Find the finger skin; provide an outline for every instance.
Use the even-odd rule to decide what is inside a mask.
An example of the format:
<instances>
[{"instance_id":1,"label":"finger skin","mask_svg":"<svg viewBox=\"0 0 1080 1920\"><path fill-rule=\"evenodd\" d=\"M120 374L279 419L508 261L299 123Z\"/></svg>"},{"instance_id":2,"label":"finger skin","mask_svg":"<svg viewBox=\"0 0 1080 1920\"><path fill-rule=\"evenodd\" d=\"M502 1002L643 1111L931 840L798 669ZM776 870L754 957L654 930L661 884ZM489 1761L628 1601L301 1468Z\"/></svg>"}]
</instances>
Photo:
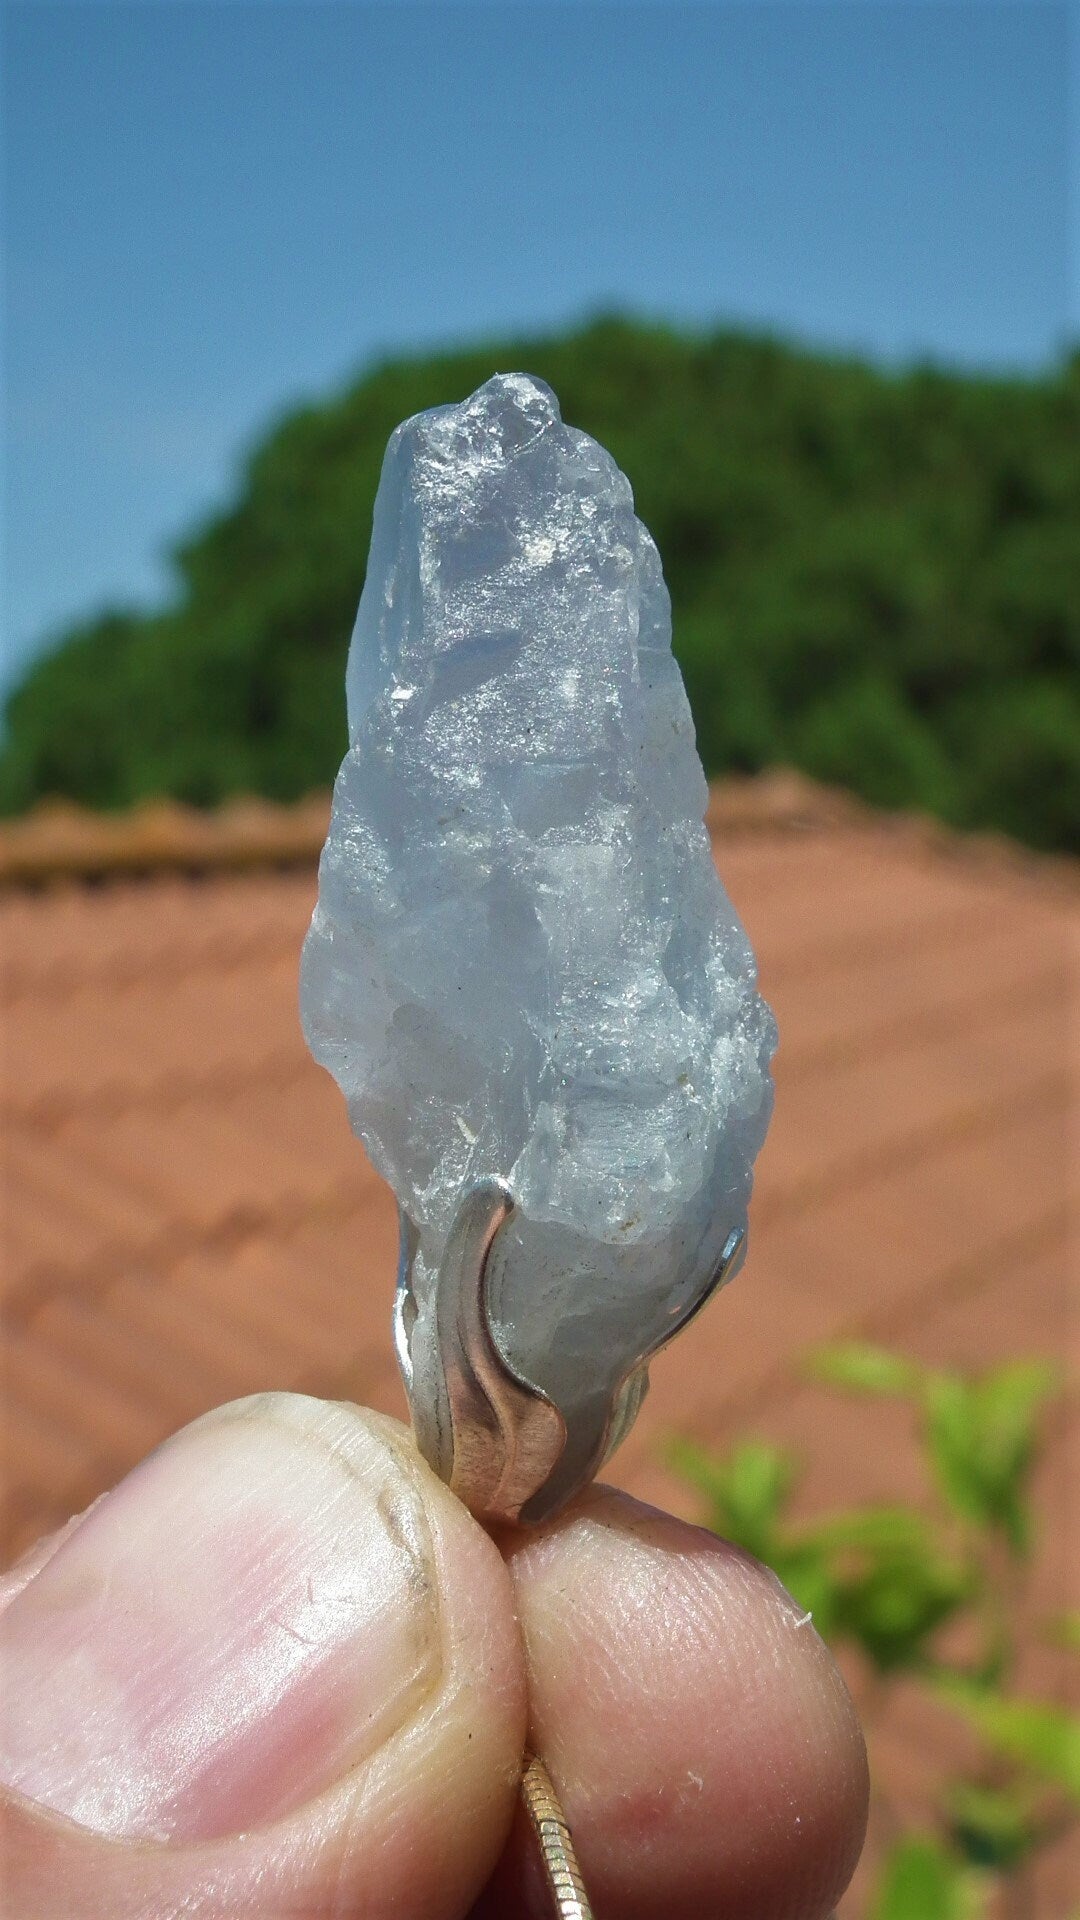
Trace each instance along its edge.
<instances>
[{"instance_id":1,"label":"finger skin","mask_svg":"<svg viewBox=\"0 0 1080 1920\"><path fill-rule=\"evenodd\" d=\"M864 1745L851 1700L823 1642L772 1573L727 1543L610 1490L596 1487L542 1535L504 1537L526 1643L530 1690L530 1745L544 1757L566 1811L597 1920L823 1920L855 1870L865 1831L869 1782ZM487 1919L548 1913L527 1826L520 1818L496 1876L475 1914Z\"/></svg>"},{"instance_id":2,"label":"finger skin","mask_svg":"<svg viewBox=\"0 0 1080 1920\"><path fill-rule=\"evenodd\" d=\"M238 1920L324 1920L324 1916L410 1916L410 1920L447 1920L462 1913L487 1878L514 1815L525 1719L523 1662L507 1570L491 1541L419 1460L403 1428L378 1416L283 1394L226 1407L200 1423L200 1470L205 1473L207 1436L226 1450L238 1423L287 1420L319 1437L332 1421L335 1445L348 1453L350 1428L370 1456L373 1440L388 1450L405 1487L417 1498L425 1520L437 1605L434 1680L404 1725L344 1776L284 1817L192 1844L107 1838L9 1789L0 1793L1 1908L7 1920ZM66 1543L62 1540L49 1562L47 1550L36 1561L59 1568Z\"/></svg>"},{"instance_id":3,"label":"finger skin","mask_svg":"<svg viewBox=\"0 0 1080 1920\"><path fill-rule=\"evenodd\" d=\"M846 1883L860 1847L866 1806L865 1756L851 1706L826 1650L771 1574L717 1539L599 1488L549 1529L504 1539L514 1591L490 1542L417 1459L406 1434L391 1421L290 1396L266 1396L195 1423L226 1445L228 1422L278 1418L302 1425L356 1421L368 1445L376 1434L424 1505L439 1604L438 1682L410 1722L341 1780L289 1815L196 1846L117 1842L8 1792L0 1805L3 1911L14 1920L166 1919L170 1916L305 1916L406 1913L420 1920L463 1912L499 1850L515 1803L524 1716L524 1672L512 1603L525 1629L532 1700L532 1743L546 1757L570 1817L599 1920L751 1915L757 1920L821 1920ZM474 1912L502 1916L550 1913L532 1845L520 1816L493 1882ZM7 1599L63 1549L68 1529L7 1582Z\"/></svg>"}]
</instances>

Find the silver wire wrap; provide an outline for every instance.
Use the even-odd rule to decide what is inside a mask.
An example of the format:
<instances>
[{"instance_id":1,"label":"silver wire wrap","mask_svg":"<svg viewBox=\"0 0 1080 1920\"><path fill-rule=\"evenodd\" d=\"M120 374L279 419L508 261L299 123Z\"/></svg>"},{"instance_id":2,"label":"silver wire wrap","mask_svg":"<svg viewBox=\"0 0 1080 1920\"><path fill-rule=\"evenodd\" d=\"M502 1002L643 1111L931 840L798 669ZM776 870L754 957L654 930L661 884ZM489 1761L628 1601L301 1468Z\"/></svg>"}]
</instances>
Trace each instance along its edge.
<instances>
[{"instance_id":1,"label":"silver wire wrap","mask_svg":"<svg viewBox=\"0 0 1080 1920\"><path fill-rule=\"evenodd\" d=\"M587 1468L569 1488L554 1473L567 1445L568 1429L563 1413L544 1392L510 1367L496 1342L490 1320L487 1281L490 1258L497 1237L514 1211L514 1197L505 1181L489 1179L465 1193L449 1235L436 1281L435 1328L441 1380L434 1406L420 1405L415 1390L410 1338L418 1314L411 1280L418 1242L414 1227L402 1211L399 1270L394 1310L394 1344L409 1400L418 1444L427 1462L479 1519L492 1523L533 1523L547 1518L589 1480L630 1429L647 1390L649 1359L690 1322L733 1271L743 1251L745 1233L739 1228L728 1237L716 1268L658 1338L626 1371L612 1396L601 1447L594 1449Z\"/></svg>"}]
</instances>

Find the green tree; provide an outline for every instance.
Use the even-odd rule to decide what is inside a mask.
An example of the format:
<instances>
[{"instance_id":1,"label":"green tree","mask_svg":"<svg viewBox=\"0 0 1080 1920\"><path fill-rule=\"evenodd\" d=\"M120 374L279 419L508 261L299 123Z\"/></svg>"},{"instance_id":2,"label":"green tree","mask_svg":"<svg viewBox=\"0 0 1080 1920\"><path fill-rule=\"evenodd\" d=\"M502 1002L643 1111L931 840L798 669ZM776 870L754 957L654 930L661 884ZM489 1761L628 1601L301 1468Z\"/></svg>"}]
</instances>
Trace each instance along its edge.
<instances>
[{"instance_id":1,"label":"green tree","mask_svg":"<svg viewBox=\"0 0 1080 1920\"><path fill-rule=\"evenodd\" d=\"M975 377L925 367L894 373L730 331L693 337L608 316L563 337L498 341L457 353L383 363L342 394L280 420L250 455L233 503L177 548L172 602L151 617L118 612L63 637L11 695L0 757L0 808L16 811L51 793L112 807L158 792L207 805L242 790L288 799L331 782L344 746L343 663L360 589L382 454L393 426L416 410L463 396L499 367L524 366L555 386L566 418L602 438L632 479L639 509L659 545L673 597L675 636L709 773L791 763L885 805L925 810L966 827L996 827L1042 847L1080 849L1080 354L1036 379Z\"/></svg>"}]
</instances>

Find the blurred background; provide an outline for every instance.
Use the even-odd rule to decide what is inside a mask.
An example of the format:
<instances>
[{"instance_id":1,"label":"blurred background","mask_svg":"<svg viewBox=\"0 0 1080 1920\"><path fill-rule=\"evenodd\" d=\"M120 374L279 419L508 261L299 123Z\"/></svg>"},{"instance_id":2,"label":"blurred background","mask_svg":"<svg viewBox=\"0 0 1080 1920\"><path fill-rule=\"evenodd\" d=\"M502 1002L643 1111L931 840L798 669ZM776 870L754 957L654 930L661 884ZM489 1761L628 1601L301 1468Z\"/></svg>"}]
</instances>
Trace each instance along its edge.
<instances>
[{"instance_id":1,"label":"blurred background","mask_svg":"<svg viewBox=\"0 0 1080 1920\"><path fill-rule=\"evenodd\" d=\"M843 1918L1070 1920L1080 1879L1080 1579L1076 1543L1075 1059L1080 831L1080 287L1075 263L1077 12L1058 0L754 0L754 4L111 4L18 0L4 9L6 575L0 743L0 892L5 958L5 1556L83 1506L167 1431L215 1401L268 1385L349 1394L401 1413L388 1336L395 1217L297 1031L296 971L344 728L343 674L385 438L405 414L464 395L497 368L535 371L624 467L662 554L704 764L718 865L752 936L781 1029L777 1115L760 1167L747 1271L694 1335L660 1360L645 1414L614 1466L619 1483L734 1535L775 1563L836 1646L868 1722L876 1793L870 1843Z\"/></svg>"}]
</instances>

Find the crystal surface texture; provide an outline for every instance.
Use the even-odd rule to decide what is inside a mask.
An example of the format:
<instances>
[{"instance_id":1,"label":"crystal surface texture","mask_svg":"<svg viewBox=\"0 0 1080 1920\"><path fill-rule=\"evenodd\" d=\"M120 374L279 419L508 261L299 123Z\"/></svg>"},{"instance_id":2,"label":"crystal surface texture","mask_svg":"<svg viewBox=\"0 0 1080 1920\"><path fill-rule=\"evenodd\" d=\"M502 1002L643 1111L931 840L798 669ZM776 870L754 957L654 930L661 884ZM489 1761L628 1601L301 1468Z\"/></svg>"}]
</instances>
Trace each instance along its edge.
<instances>
[{"instance_id":1,"label":"crystal surface texture","mask_svg":"<svg viewBox=\"0 0 1080 1920\"><path fill-rule=\"evenodd\" d=\"M498 1239L489 1292L495 1336L510 1366L557 1401L582 1459L601 1431L616 1384L709 1275L732 1229L745 1226L753 1163L770 1117L774 1019L756 991L751 945L716 875L703 816L708 796L681 676L672 656L670 606L656 546L634 512L630 484L599 443L562 422L555 396L540 380L496 375L467 400L410 418L390 438L377 497L370 557L347 666L349 748L341 768L302 970L301 1009L309 1047L345 1092L352 1124L417 1230L414 1394L438 1391L431 1304L440 1255L463 1192L486 1175L508 1180L518 1208Z\"/></svg>"}]
</instances>

